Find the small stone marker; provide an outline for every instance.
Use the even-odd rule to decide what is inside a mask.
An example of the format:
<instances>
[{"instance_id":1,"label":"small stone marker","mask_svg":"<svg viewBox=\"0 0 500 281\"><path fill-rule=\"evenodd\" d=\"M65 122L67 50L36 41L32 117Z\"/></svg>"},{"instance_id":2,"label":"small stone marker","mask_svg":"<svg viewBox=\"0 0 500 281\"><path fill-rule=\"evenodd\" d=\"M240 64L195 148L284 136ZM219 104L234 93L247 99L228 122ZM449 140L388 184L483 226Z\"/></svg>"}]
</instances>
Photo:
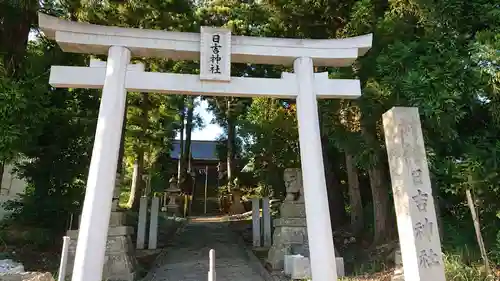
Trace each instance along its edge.
<instances>
[{"instance_id":1,"label":"small stone marker","mask_svg":"<svg viewBox=\"0 0 500 281\"><path fill-rule=\"evenodd\" d=\"M262 206L263 226L263 239L264 247L271 247L272 243L272 237L271 220L270 205L270 201L269 197L264 197L262 200Z\"/></svg>"},{"instance_id":2,"label":"small stone marker","mask_svg":"<svg viewBox=\"0 0 500 281\"><path fill-rule=\"evenodd\" d=\"M216 281L215 261L215 250L213 249L212 248L209 252L209 268L208 277L208 281Z\"/></svg>"},{"instance_id":3,"label":"small stone marker","mask_svg":"<svg viewBox=\"0 0 500 281\"><path fill-rule=\"evenodd\" d=\"M285 275L289 276L293 279L303 280L304 279L311 279L310 259L301 255L284 255L284 271ZM344 277L345 275L344 261L342 257L336 257L336 268L338 277Z\"/></svg>"},{"instance_id":4,"label":"small stone marker","mask_svg":"<svg viewBox=\"0 0 500 281\"><path fill-rule=\"evenodd\" d=\"M70 237L68 236L64 236L63 239L63 245L62 249L61 256L60 264L58 274L58 281L64 281L66 274L66 268L68 260L68 252L70 244Z\"/></svg>"},{"instance_id":5,"label":"small stone marker","mask_svg":"<svg viewBox=\"0 0 500 281\"><path fill-rule=\"evenodd\" d=\"M206 27L201 27L200 42L200 79L203 80L222 81L229 82L231 74L231 34L230 30L222 28Z\"/></svg>"},{"instance_id":6,"label":"small stone marker","mask_svg":"<svg viewBox=\"0 0 500 281\"><path fill-rule=\"evenodd\" d=\"M291 269L290 276L291 274L291 279L296 280L302 280L311 278L311 270L310 261L308 257L306 257L299 255L294 255L290 260L291 265Z\"/></svg>"},{"instance_id":7,"label":"small stone marker","mask_svg":"<svg viewBox=\"0 0 500 281\"><path fill-rule=\"evenodd\" d=\"M152 199L150 217L149 239L148 244L148 249L156 249L157 247L158 222L159 202L159 198L157 197L153 197Z\"/></svg>"},{"instance_id":8,"label":"small stone marker","mask_svg":"<svg viewBox=\"0 0 500 281\"><path fill-rule=\"evenodd\" d=\"M336 268L338 277L343 277L345 276L345 272L344 261L342 257L337 257L335 258L336 262Z\"/></svg>"},{"instance_id":9,"label":"small stone marker","mask_svg":"<svg viewBox=\"0 0 500 281\"><path fill-rule=\"evenodd\" d=\"M253 242L253 246L256 247L260 247L261 245L261 239L260 218L260 198L252 198L252 224Z\"/></svg>"},{"instance_id":10,"label":"small stone marker","mask_svg":"<svg viewBox=\"0 0 500 281\"><path fill-rule=\"evenodd\" d=\"M137 237L137 241L136 248L139 249L144 249L145 245L146 226L147 224L147 216L148 198L146 197L141 197L140 200L139 213L138 224Z\"/></svg>"},{"instance_id":11,"label":"small stone marker","mask_svg":"<svg viewBox=\"0 0 500 281\"><path fill-rule=\"evenodd\" d=\"M405 279L407 281L445 281L445 273L437 222L432 193L428 167L418 109L411 107L394 107L383 115L383 121L392 185L393 189L398 228Z\"/></svg>"}]
</instances>

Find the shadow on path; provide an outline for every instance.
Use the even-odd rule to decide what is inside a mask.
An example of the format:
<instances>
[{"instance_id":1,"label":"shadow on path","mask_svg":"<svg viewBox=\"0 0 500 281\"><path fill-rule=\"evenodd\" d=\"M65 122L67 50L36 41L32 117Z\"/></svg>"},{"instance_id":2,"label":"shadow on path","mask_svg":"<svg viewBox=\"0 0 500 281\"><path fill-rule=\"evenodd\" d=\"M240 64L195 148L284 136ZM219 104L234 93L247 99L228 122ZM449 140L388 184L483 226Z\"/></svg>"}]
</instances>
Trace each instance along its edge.
<instances>
[{"instance_id":1,"label":"shadow on path","mask_svg":"<svg viewBox=\"0 0 500 281\"><path fill-rule=\"evenodd\" d=\"M143 281L202 281L207 280L209 259L208 261L209 249L215 249L216 281L264 281L262 267L259 262L251 258L248 252L242 244L240 239L229 227L222 217L212 217L210 218L192 218L176 236L167 248L162 251L153 267Z\"/></svg>"}]
</instances>

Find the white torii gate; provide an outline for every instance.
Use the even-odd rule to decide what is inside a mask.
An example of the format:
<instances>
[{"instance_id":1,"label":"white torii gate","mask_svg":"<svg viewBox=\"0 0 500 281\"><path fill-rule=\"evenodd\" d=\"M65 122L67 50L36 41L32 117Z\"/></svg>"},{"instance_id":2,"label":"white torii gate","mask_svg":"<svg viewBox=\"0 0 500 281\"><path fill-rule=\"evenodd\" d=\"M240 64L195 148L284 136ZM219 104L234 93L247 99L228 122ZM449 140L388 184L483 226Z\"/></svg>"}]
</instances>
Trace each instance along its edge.
<instances>
[{"instance_id":1,"label":"white torii gate","mask_svg":"<svg viewBox=\"0 0 500 281\"><path fill-rule=\"evenodd\" d=\"M102 276L108 226L110 217L127 91L215 96L296 98L300 148L312 274L314 281L328 281L337 280L337 276L321 145L317 103L317 98L358 98L361 94L359 80L341 79L329 80L327 73L314 73L314 66L348 66L370 49L372 40L372 34L352 38L324 40L292 39L234 36L226 29L202 27L201 33L187 33L103 26L66 21L39 13L39 26L46 36L57 41L63 51L77 53L108 54L107 62L91 61L90 67L51 66L50 83L53 87L72 88L102 88L102 95L79 232L72 281L100 281ZM200 75L145 72L142 64L129 64L131 57L156 57L180 60L200 60ZM283 73L281 79L230 77L230 62L284 65L293 65L294 73Z\"/></svg>"}]
</instances>

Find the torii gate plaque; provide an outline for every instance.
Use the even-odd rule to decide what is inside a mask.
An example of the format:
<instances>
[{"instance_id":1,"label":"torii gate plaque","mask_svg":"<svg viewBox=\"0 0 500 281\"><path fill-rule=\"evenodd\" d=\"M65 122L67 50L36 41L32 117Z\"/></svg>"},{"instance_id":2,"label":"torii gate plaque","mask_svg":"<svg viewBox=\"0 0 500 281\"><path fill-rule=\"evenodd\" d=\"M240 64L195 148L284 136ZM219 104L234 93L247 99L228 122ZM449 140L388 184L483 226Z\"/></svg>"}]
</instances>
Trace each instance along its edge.
<instances>
[{"instance_id":1,"label":"torii gate plaque","mask_svg":"<svg viewBox=\"0 0 500 281\"><path fill-rule=\"evenodd\" d=\"M254 97L264 96L284 98L296 98L301 161L312 273L313 281L328 281L337 280L337 275L323 163L317 105L317 98L358 98L361 94L359 81L346 79L329 80L327 73L314 73L314 66L349 66L359 56L365 54L371 46L372 34L352 38L325 40L291 39L232 36L228 30L213 28L203 28L200 34L102 26L66 21L39 13L39 26L46 36L57 41L63 51L79 53L108 54L106 64L93 62L90 67L51 66L50 84L55 87L80 88L102 88L102 95L78 239L72 281L101 281L107 232L110 215L127 91L223 96ZM142 67L129 64L131 56L142 57L157 57L181 60L200 60L201 53L201 75L194 75L144 72ZM284 65L293 65L295 73L284 73L280 79L230 77L230 62Z\"/></svg>"}]
</instances>

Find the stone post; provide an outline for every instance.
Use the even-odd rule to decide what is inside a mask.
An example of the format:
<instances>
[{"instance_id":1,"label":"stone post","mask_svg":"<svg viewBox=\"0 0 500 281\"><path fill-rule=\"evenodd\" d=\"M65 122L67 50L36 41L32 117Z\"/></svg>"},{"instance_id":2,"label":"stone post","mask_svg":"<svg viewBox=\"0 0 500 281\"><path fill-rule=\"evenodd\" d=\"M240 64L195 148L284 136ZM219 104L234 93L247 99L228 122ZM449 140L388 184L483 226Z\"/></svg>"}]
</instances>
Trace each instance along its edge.
<instances>
[{"instance_id":1,"label":"stone post","mask_svg":"<svg viewBox=\"0 0 500 281\"><path fill-rule=\"evenodd\" d=\"M383 115L383 123L390 170L401 250L405 281L445 281L445 274L440 241L426 155L418 110L417 108L407 107L394 107Z\"/></svg>"},{"instance_id":2,"label":"stone post","mask_svg":"<svg viewBox=\"0 0 500 281\"><path fill-rule=\"evenodd\" d=\"M255 247L259 247L261 246L261 242L260 213L260 198L252 198L252 226L253 246Z\"/></svg>"},{"instance_id":3,"label":"stone post","mask_svg":"<svg viewBox=\"0 0 500 281\"><path fill-rule=\"evenodd\" d=\"M213 249L212 248L209 252L209 266L208 277L208 281L216 281L215 261L215 250Z\"/></svg>"},{"instance_id":4,"label":"stone post","mask_svg":"<svg viewBox=\"0 0 500 281\"><path fill-rule=\"evenodd\" d=\"M294 71L297 77L298 86L297 107L297 114L301 162L304 186L304 193L307 227L307 231L309 239L309 243L312 279L316 281L330 281L337 280L336 264L327 193L323 161L316 92L315 94L313 63L312 59L308 57L299 57L294 62Z\"/></svg>"},{"instance_id":5,"label":"stone post","mask_svg":"<svg viewBox=\"0 0 500 281\"><path fill-rule=\"evenodd\" d=\"M140 198L139 213L138 223L137 236L136 249L144 249L145 247L145 238L146 234L147 218L148 198L144 196Z\"/></svg>"},{"instance_id":6,"label":"stone post","mask_svg":"<svg viewBox=\"0 0 500 281\"><path fill-rule=\"evenodd\" d=\"M270 201L269 197L264 197L262 200L262 206L263 226L263 239L264 247L271 247L272 241L271 217L270 206Z\"/></svg>"},{"instance_id":7,"label":"stone post","mask_svg":"<svg viewBox=\"0 0 500 281\"><path fill-rule=\"evenodd\" d=\"M82 214L72 277L72 281L101 281L105 256L107 236L111 210L121 136L126 100L125 79L127 66L130 60L131 53L126 47L114 46L109 49L106 70L106 76L103 89L91 161L90 165Z\"/></svg>"},{"instance_id":8,"label":"stone post","mask_svg":"<svg viewBox=\"0 0 500 281\"><path fill-rule=\"evenodd\" d=\"M68 236L64 236L63 239L63 245L62 249L61 256L60 264L58 274L58 281L64 281L66 274L66 269L68 258L68 253L70 242L70 237Z\"/></svg>"},{"instance_id":9,"label":"stone post","mask_svg":"<svg viewBox=\"0 0 500 281\"><path fill-rule=\"evenodd\" d=\"M148 249L157 249L158 224L159 200L159 197L153 197L152 199L151 206L150 219L149 238L148 245Z\"/></svg>"}]
</instances>

